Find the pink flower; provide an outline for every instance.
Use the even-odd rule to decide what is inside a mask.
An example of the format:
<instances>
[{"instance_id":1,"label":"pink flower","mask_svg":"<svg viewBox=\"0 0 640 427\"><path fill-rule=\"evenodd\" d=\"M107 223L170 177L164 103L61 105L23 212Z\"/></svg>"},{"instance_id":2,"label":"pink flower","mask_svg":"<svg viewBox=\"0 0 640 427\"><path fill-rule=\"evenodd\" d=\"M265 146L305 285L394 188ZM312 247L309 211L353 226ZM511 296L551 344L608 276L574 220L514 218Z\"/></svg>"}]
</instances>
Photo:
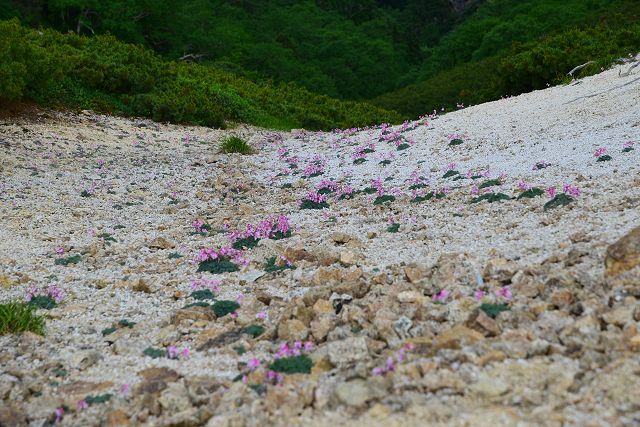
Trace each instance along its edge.
<instances>
[{"instance_id":1,"label":"pink flower","mask_svg":"<svg viewBox=\"0 0 640 427\"><path fill-rule=\"evenodd\" d=\"M130 386L128 383L124 383L120 388L120 393L124 396L128 395L128 394L130 390Z\"/></svg>"},{"instance_id":2,"label":"pink flower","mask_svg":"<svg viewBox=\"0 0 640 427\"><path fill-rule=\"evenodd\" d=\"M395 365L392 357L388 357L387 359L385 368L387 372L394 371L395 369Z\"/></svg>"},{"instance_id":3,"label":"pink flower","mask_svg":"<svg viewBox=\"0 0 640 427\"><path fill-rule=\"evenodd\" d=\"M56 417L55 422L56 424L61 422L64 414L64 408L60 407L55 409L55 413Z\"/></svg>"},{"instance_id":4,"label":"pink flower","mask_svg":"<svg viewBox=\"0 0 640 427\"><path fill-rule=\"evenodd\" d=\"M607 151L608 150L604 147L600 147L598 148L597 148L594 154L594 157L598 158L604 155Z\"/></svg>"},{"instance_id":5,"label":"pink flower","mask_svg":"<svg viewBox=\"0 0 640 427\"><path fill-rule=\"evenodd\" d=\"M310 341L308 341L304 343L304 350L308 352L312 351L314 348L314 344Z\"/></svg>"},{"instance_id":6,"label":"pink flower","mask_svg":"<svg viewBox=\"0 0 640 427\"><path fill-rule=\"evenodd\" d=\"M380 376L384 374L385 372L385 370L383 368L379 367L375 367L374 369L373 367L372 374L375 376Z\"/></svg>"},{"instance_id":7,"label":"pink flower","mask_svg":"<svg viewBox=\"0 0 640 427\"><path fill-rule=\"evenodd\" d=\"M172 345L167 348L167 357L171 359L176 359L178 354L178 351L176 346Z\"/></svg>"},{"instance_id":8,"label":"pink flower","mask_svg":"<svg viewBox=\"0 0 640 427\"><path fill-rule=\"evenodd\" d=\"M55 253L59 256L60 256L64 255L65 251L65 249L61 246L59 246L55 248Z\"/></svg>"},{"instance_id":9,"label":"pink flower","mask_svg":"<svg viewBox=\"0 0 640 427\"><path fill-rule=\"evenodd\" d=\"M500 288L495 291L496 295L497 296L504 299L508 301L512 298L512 294L508 286L507 286Z\"/></svg>"},{"instance_id":10,"label":"pink flower","mask_svg":"<svg viewBox=\"0 0 640 427\"><path fill-rule=\"evenodd\" d=\"M235 320L236 318L237 320L238 314L238 313L234 311L235 312L230 313L230 317Z\"/></svg>"},{"instance_id":11,"label":"pink flower","mask_svg":"<svg viewBox=\"0 0 640 427\"><path fill-rule=\"evenodd\" d=\"M474 294L474 298L476 302L480 302L484 297L485 296L485 292L482 290L477 290Z\"/></svg>"},{"instance_id":12,"label":"pink flower","mask_svg":"<svg viewBox=\"0 0 640 427\"><path fill-rule=\"evenodd\" d=\"M518 188L524 191L530 190L532 187L530 184L523 180L521 180L518 185Z\"/></svg>"},{"instance_id":13,"label":"pink flower","mask_svg":"<svg viewBox=\"0 0 640 427\"><path fill-rule=\"evenodd\" d=\"M253 371L259 368L261 364L261 362L260 360L256 358L251 358L247 364L247 368L251 371Z\"/></svg>"},{"instance_id":14,"label":"pink flower","mask_svg":"<svg viewBox=\"0 0 640 427\"><path fill-rule=\"evenodd\" d=\"M184 347L180 353L180 356L185 360L189 359L190 354L190 350L186 347Z\"/></svg>"},{"instance_id":15,"label":"pink flower","mask_svg":"<svg viewBox=\"0 0 640 427\"><path fill-rule=\"evenodd\" d=\"M256 316L257 319L265 320L267 317L267 313L263 311L257 313Z\"/></svg>"},{"instance_id":16,"label":"pink flower","mask_svg":"<svg viewBox=\"0 0 640 427\"><path fill-rule=\"evenodd\" d=\"M577 187L570 184L564 184L563 188L563 192L566 194L576 197L580 196L581 192L581 190Z\"/></svg>"},{"instance_id":17,"label":"pink flower","mask_svg":"<svg viewBox=\"0 0 640 427\"><path fill-rule=\"evenodd\" d=\"M546 191L549 197L550 198L552 199L556 197L557 193L557 191L555 187L548 187Z\"/></svg>"},{"instance_id":18,"label":"pink flower","mask_svg":"<svg viewBox=\"0 0 640 427\"><path fill-rule=\"evenodd\" d=\"M471 194L474 195L478 195L480 191L479 187L476 185L474 185L471 190Z\"/></svg>"},{"instance_id":19,"label":"pink flower","mask_svg":"<svg viewBox=\"0 0 640 427\"><path fill-rule=\"evenodd\" d=\"M88 408L89 404L85 401L87 400L81 399L83 400L78 400L76 403L76 407L77 411L80 411Z\"/></svg>"},{"instance_id":20,"label":"pink flower","mask_svg":"<svg viewBox=\"0 0 640 427\"><path fill-rule=\"evenodd\" d=\"M433 295L432 300L435 302L444 303L449 296L450 294L448 290L444 289L441 290L441 291Z\"/></svg>"}]
</instances>

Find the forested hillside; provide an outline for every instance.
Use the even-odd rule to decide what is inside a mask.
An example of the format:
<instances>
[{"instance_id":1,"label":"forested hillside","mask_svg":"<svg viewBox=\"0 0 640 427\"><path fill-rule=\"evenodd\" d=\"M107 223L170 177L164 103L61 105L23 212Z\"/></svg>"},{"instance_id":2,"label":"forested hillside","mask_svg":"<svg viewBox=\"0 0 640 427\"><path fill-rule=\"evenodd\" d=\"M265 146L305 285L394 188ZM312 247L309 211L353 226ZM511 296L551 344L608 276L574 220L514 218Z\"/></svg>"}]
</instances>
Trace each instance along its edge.
<instances>
[{"instance_id":1,"label":"forested hillside","mask_svg":"<svg viewBox=\"0 0 640 427\"><path fill-rule=\"evenodd\" d=\"M19 18L23 25L54 28L58 31L90 36L108 33L125 42L143 45L168 60L193 61L220 71L230 72L256 82L294 83L313 92L340 99L369 100L387 109L396 110L406 117L415 117L440 107L455 108L456 104L478 103L560 82L568 70L583 62L594 60L595 64L582 70L583 74L593 73L623 55L640 51L640 2L633 0L304 0L186 0L178 2L167 0L119 0L106 2L95 0L0 0L0 19Z\"/></svg>"}]
</instances>

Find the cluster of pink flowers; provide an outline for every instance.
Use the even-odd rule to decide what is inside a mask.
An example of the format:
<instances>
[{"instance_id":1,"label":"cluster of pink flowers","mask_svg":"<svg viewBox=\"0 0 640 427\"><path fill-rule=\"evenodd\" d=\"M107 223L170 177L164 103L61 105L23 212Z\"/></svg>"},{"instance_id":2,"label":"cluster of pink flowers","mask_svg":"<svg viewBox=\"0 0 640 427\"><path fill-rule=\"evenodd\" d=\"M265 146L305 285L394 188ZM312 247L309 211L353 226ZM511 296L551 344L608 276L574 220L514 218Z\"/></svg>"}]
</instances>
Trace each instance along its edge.
<instances>
[{"instance_id":1,"label":"cluster of pink flowers","mask_svg":"<svg viewBox=\"0 0 640 427\"><path fill-rule=\"evenodd\" d=\"M378 178L372 181L372 187L376 189L377 193L376 192L377 196L381 197L381 196L385 195L386 191L383 187L383 183L382 178L378 177Z\"/></svg>"},{"instance_id":2,"label":"cluster of pink flowers","mask_svg":"<svg viewBox=\"0 0 640 427\"><path fill-rule=\"evenodd\" d=\"M446 172L444 173L451 171L456 170L457 164L452 162L446 165L442 168L442 172Z\"/></svg>"},{"instance_id":3,"label":"cluster of pink flowers","mask_svg":"<svg viewBox=\"0 0 640 427\"><path fill-rule=\"evenodd\" d=\"M564 184L563 187L563 192L568 195L576 197L579 197L581 194L581 190L577 187L570 184Z\"/></svg>"},{"instance_id":4,"label":"cluster of pink flowers","mask_svg":"<svg viewBox=\"0 0 640 427\"><path fill-rule=\"evenodd\" d=\"M462 135L455 133L451 133L447 135L447 138L451 141L457 139L464 139L464 135Z\"/></svg>"},{"instance_id":5,"label":"cluster of pink flowers","mask_svg":"<svg viewBox=\"0 0 640 427\"><path fill-rule=\"evenodd\" d=\"M596 149L594 153L594 157L598 158L606 154L607 153L607 149L604 147L600 147Z\"/></svg>"},{"instance_id":6,"label":"cluster of pink flowers","mask_svg":"<svg viewBox=\"0 0 640 427\"><path fill-rule=\"evenodd\" d=\"M167 357L170 359L178 359L179 357L184 360L188 360L190 353L189 348L185 347L180 351L178 351L177 347L173 345L170 345L167 349Z\"/></svg>"},{"instance_id":7,"label":"cluster of pink flowers","mask_svg":"<svg viewBox=\"0 0 640 427\"><path fill-rule=\"evenodd\" d=\"M632 150L635 143L632 141L628 141L623 144L623 149L628 150Z\"/></svg>"},{"instance_id":8,"label":"cluster of pink flowers","mask_svg":"<svg viewBox=\"0 0 640 427\"><path fill-rule=\"evenodd\" d=\"M355 189L349 185L347 184L343 186L342 186L338 189L336 193L338 197L342 197L343 196L348 197L352 195L355 191Z\"/></svg>"},{"instance_id":9,"label":"cluster of pink flowers","mask_svg":"<svg viewBox=\"0 0 640 427\"><path fill-rule=\"evenodd\" d=\"M64 255L65 251L64 247L60 246L58 246L54 249L57 256L62 257Z\"/></svg>"},{"instance_id":10,"label":"cluster of pink flowers","mask_svg":"<svg viewBox=\"0 0 640 427\"><path fill-rule=\"evenodd\" d=\"M206 224L204 221L204 220L198 218L193 221L191 225L194 227L196 232L199 233L203 233L207 231L205 228L203 228Z\"/></svg>"},{"instance_id":11,"label":"cluster of pink flowers","mask_svg":"<svg viewBox=\"0 0 640 427\"><path fill-rule=\"evenodd\" d=\"M304 342L296 341L291 348L287 342L282 343L279 348L274 357L278 359L286 357L291 357L300 356L302 353L302 351L309 352L314 349L314 344L310 341Z\"/></svg>"},{"instance_id":12,"label":"cluster of pink flowers","mask_svg":"<svg viewBox=\"0 0 640 427\"><path fill-rule=\"evenodd\" d=\"M338 183L334 181L327 179L322 179L316 187L317 190L319 191L327 189L327 190L334 191L338 188Z\"/></svg>"},{"instance_id":13,"label":"cluster of pink flowers","mask_svg":"<svg viewBox=\"0 0 640 427\"><path fill-rule=\"evenodd\" d=\"M247 224L244 230L231 232L229 237L232 242L242 239L251 237L257 240L265 238L272 238L278 233L285 235L289 232L291 228L288 217L284 215L280 215L280 216L268 218L256 224Z\"/></svg>"},{"instance_id":14,"label":"cluster of pink flowers","mask_svg":"<svg viewBox=\"0 0 640 427\"><path fill-rule=\"evenodd\" d=\"M31 301L34 297L42 295L47 296L53 299L56 303L60 303L64 298L64 291L55 284L53 283L47 287L46 293L40 290L33 284L30 285L25 296L25 301L27 302Z\"/></svg>"},{"instance_id":15,"label":"cluster of pink flowers","mask_svg":"<svg viewBox=\"0 0 640 427\"><path fill-rule=\"evenodd\" d=\"M415 345L411 343L406 343L403 347L399 349L395 356L395 362L393 357L389 356L387 359L384 367L377 367L372 370L372 374L378 376L384 375L384 374L395 371L396 367L396 363L401 363L405 361L407 351L412 351L415 349Z\"/></svg>"},{"instance_id":16,"label":"cluster of pink flowers","mask_svg":"<svg viewBox=\"0 0 640 427\"><path fill-rule=\"evenodd\" d=\"M450 292L446 289L442 289L437 293L432 296L432 301L434 302L441 303L445 303L449 296L450 296Z\"/></svg>"},{"instance_id":17,"label":"cluster of pink flowers","mask_svg":"<svg viewBox=\"0 0 640 427\"><path fill-rule=\"evenodd\" d=\"M416 185L428 184L428 180L422 176L421 175L419 170L414 170L410 175L408 182L409 182Z\"/></svg>"},{"instance_id":18,"label":"cluster of pink flowers","mask_svg":"<svg viewBox=\"0 0 640 427\"><path fill-rule=\"evenodd\" d=\"M521 180L518 185L518 188L521 190L526 191L531 189L532 187L532 185L523 180Z\"/></svg>"},{"instance_id":19,"label":"cluster of pink flowers","mask_svg":"<svg viewBox=\"0 0 640 427\"><path fill-rule=\"evenodd\" d=\"M285 147L280 147L279 149L278 147L277 153L280 159L285 159L287 156L289 152L289 150Z\"/></svg>"},{"instance_id":20,"label":"cluster of pink flowers","mask_svg":"<svg viewBox=\"0 0 640 427\"><path fill-rule=\"evenodd\" d=\"M227 259L232 259L238 264L244 265L248 265L249 261L242 257L242 251L237 250L230 247L222 247L219 249L209 248L201 249L198 254L196 258L196 262L203 262L208 260Z\"/></svg>"},{"instance_id":21,"label":"cluster of pink flowers","mask_svg":"<svg viewBox=\"0 0 640 427\"><path fill-rule=\"evenodd\" d=\"M190 282L190 287L192 290L205 289L209 289L214 292L219 292L222 281L215 279L208 279L201 277L194 279Z\"/></svg>"},{"instance_id":22,"label":"cluster of pink flowers","mask_svg":"<svg viewBox=\"0 0 640 427\"><path fill-rule=\"evenodd\" d=\"M302 200L308 200L317 203L322 203L327 201L327 197L314 191L312 191L306 194Z\"/></svg>"},{"instance_id":23,"label":"cluster of pink flowers","mask_svg":"<svg viewBox=\"0 0 640 427\"><path fill-rule=\"evenodd\" d=\"M311 177L323 174L325 170L325 168L324 163L320 162L315 162L313 161L308 163L304 170L303 175L305 177Z\"/></svg>"}]
</instances>

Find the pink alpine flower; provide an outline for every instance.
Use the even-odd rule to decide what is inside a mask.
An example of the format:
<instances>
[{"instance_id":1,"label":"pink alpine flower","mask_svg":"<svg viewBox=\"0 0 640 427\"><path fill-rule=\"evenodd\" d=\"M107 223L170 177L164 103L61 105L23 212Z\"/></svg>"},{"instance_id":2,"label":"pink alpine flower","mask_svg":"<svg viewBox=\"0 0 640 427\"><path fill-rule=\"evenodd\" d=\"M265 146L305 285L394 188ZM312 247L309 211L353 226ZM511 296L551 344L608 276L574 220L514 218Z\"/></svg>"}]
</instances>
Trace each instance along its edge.
<instances>
[{"instance_id":1,"label":"pink alpine flower","mask_svg":"<svg viewBox=\"0 0 640 427\"><path fill-rule=\"evenodd\" d=\"M260 360L256 358L251 358L247 364L247 368L251 371L253 371L259 368L261 364L261 362Z\"/></svg>"},{"instance_id":2,"label":"pink alpine flower","mask_svg":"<svg viewBox=\"0 0 640 427\"><path fill-rule=\"evenodd\" d=\"M60 246L57 246L55 249L55 251L56 255L60 257L64 255L65 251L64 247Z\"/></svg>"},{"instance_id":3,"label":"pink alpine flower","mask_svg":"<svg viewBox=\"0 0 640 427\"><path fill-rule=\"evenodd\" d=\"M128 395L130 390L130 386L128 383L124 383L120 388L120 392L123 396L127 396Z\"/></svg>"},{"instance_id":4,"label":"pink alpine flower","mask_svg":"<svg viewBox=\"0 0 640 427\"><path fill-rule=\"evenodd\" d=\"M571 195L569 196L579 197L581 193L581 190L577 187L570 184L564 184L563 188L563 192L566 194Z\"/></svg>"},{"instance_id":5,"label":"pink alpine flower","mask_svg":"<svg viewBox=\"0 0 640 427\"><path fill-rule=\"evenodd\" d=\"M485 296L485 292L482 290L476 290L474 294L474 298L476 302L480 302L484 297Z\"/></svg>"},{"instance_id":6,"label":"pink alpine flower","mask_svg":"<svg viewBox=\"0 0 640 427\"><path fill-rule=\"evenodd\" d=\"M554 187L548 187L546 191L549 197L550 198L552 199L556 197L557 193L557 189Z\"/></svg>"},{"instance_id":7,"label":"pink alpine flower","mask_svg":"<svg viewBox=\"0 0 640 427\"><path fill-rule=\"evenodd\" d=\"M172 345L167 348L167 357L170 359L176 359L178 354L178 351L176 346Z\"/></svg>"},{"instance_id":8,"label":"pink alpine flower","mask_svg":"<svg viewBox=\"0 0 640 427\"><path fill-rule=\"evenodd\" d=\"M56 417L55 422L57 424L61 422L64 415L64 408L60 407L59 407L55 409L55 413L54 411Z\"/></svg>"},{"instance_id":9,"label":"pink alpine flower","mask_svg":"<svg viewBox=\"0 0 640 427\"><path fill-rule=\"evenodd\" d=\"M88 408L89 405L88 404L86 400L82 399L83 400L78 400L76 403L76 407L77 411L81 411Z\"/></svg>"},{"instance_id":10,"label":"pink alpine flower","mask_svg":"<svg viewBox=\"0 0 640 427\"><path fill-rule=\"evenodd\" d=\"M598 158L606 154L607 150L605 147L600 147L596 149L594 153L594 157Z\"/></svg>"},{"instance_id":11,"label":"pink alpine flower","mask_svg":"<svg viewBox=\"0 0 640 427\"><path fill-rule=\"evenodd\" d=\"M446 301L450 294L449 290L443 289L442 290L432 296L432 299L434 302L443 303Z\"/></svg>"},{"instance_id":12,"label":"pink alpine flower","mask_svg":"<svg viewBox=\"0 0 640 427\"><path fill-rule=\"evenodd\" d=\"M521 180L518 185L518 188L523 191L526 191L531 189L532 188L531 184L530 184L523 180Z\"/></svg>"},{"instance_id":13,"label":"pink alpine flower","mask_svg":"<svg viewBox=\"0 0 640 427\"><path fill-rule=\"evenodd\" d=\"M508 286L503 286L505 287L500 288L495 291L496 295L497 296L507 301L512 299L512 294Z\"/></svg>"}]
</instances>

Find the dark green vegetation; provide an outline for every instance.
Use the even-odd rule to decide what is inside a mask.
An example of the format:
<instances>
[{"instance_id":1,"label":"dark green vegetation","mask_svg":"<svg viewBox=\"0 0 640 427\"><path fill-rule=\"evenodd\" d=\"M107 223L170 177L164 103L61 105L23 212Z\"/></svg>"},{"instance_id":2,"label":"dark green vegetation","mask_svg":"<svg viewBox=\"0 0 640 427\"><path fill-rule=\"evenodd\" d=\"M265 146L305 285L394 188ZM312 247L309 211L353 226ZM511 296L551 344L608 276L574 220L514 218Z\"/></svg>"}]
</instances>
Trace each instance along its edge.
<instances>
[{"instance_id":1,"label":"dark green vegetation","mask_svg":"<svg viewBox=\"0 0 640 427\"><path fill-rule=\"evenodd\" d=\"M255 338L259 337L261 335L265 332L265 328L264 327L260 325L253 324L244 328L244 332L250 335Z\"/></svg>"},{"instance_id":2,"label":"dark green vegetation","mask_svg":"<svg viewBox=\"0 0 640 427\"><path fill-rule=\"evenodd\" d=\"M558 194L544 205L544 210L554 209L554 208L568 205L576 200L574 198L564 193Z\"/></svg>"},{"instance_id":3,"label":"dark green vegetation","mask_svg":"<svg viewBox=\"0 0 640 427\"><path fill-rule=\"evenodd\" d=\"M489 203L499 202L505 200L511 200L511 197L503 193L499 193L489 192L491 193L486 193L472 199L470 203L478 203L483 201L487 201Z\"/></svg>"},{"instance_id":4,"label":"dark green vegetation","mask_svg":"<svg viewBox=\"0 0 640 427\"><path fill-rule=\"evenodd\" d=\"M399 120L400 116L361 104L343 103L311 92L342 99L367 100L411 118L443 107L454 108L458 102L470 105L567 81L567 71L592 59L594 63L578 72L578 76L593 74L623 56L640 51L640 2L633 0L261 0L224 1L220 0L115 0L103 3L96 0L0 0L0 19L18 18L24 26L54 28L68 36L44 30L41 34L4 23L0 29L0 98L29 99L50 105L85 108L151 117L157 120L199 123L220 127L225 121L244 122L279 128L297 127L316 128L342 127Z\"/></svg>"},{"instance_id":5,"label":"dark green vegetation","mask_svg":"<svg viewBox=\"0 0 640 427\"><path fill-rule=\"evenodd\" d=\"M57 258L54 262L55 265L61 265L66 266L70 264L76 264L81 261L81 255L77 254L75 255L64 258Z\"/></svg>"},{"instance_id":6,"label":"dark green vegetation","mask_svg":"<svg viewBox=\"0 0 640 427\"><path fill-rule=\"evenodd\" d=\"M85 398L86 403L90 405L95 404L104 403L110 400L113 395L109 393L105 393L105 394L93 396L94 395L90 395Z\"/></svg>"},{"instance_id":7,"label":"dark green vegetation","mask_svg":"<svg viewBox=\"0 0 640 427\"><path fill-rule=\"evenodd\" d=\"M45 295L36 295L38 296L33 296L27 305L42 309L46 309L48 310L56 307L57 305L56 301L52 297Z\"/></svg>"},{"instance_id":8,"label":"dark green vegetation","mask_svg":"<svg viewBox=\"0 0 640 427\"><path fill-rule=\"evenodd\" d=\"M490 317L495 319L501 312L509 310L509 307L505 304L498 304L484 303L478 308L481 310Z\"/></svg>"},{"instance_id":9,"label":"dark green vegetation","mask_svg":"<svg viewBox=\"0 0 640 427\"><path fill-rule=\"evenodd\" d=\"M228 300L221 300L216 302L211 306L214 312L218 318L223 317L234 312L241 307L237 302Z\"/></svg>"},{"instance_id":10,"label":"dark green vegetation","mask_svg":"<svg viewBox=\"0 0 640 427\"><path fill-rule=\"evenodd\" d=\"M272 371L289 374L300 373L310 374L313 366L312 360L308 357L304 355L299 356L281 358L274 361L269 367Z\"/></svg>"},{"instance_id":11,"label":"dark green vegetation","mask_svg":"<svg viewBox=\"0 0 640 427\"><path fill-rule=\"evenodd\" d=\"M37 31L21 27L16 20L0 22L0 100L7 101L31 100L49 106L92 110L131 116L151 117L155 120L223 127L228 122L240 122L281 129L300 127L311 129L325 129L367 125L385 121L397 121L400 116L366 104L337 100L313 94L291 83L254 82L215 67L190 63L168 61L146 48L123 43L109 35L90 37L69 34L63 35L52 30Z\"/></svg>"},{"instance_id":12,"label":"dark green vegetation","mask_svg":"<svg viewBox=\"0 0 640 427\"><path fill-rule=\"evenodd\" d=\"M152 348L154 347L147 347L143 352L143 354L153 359L165 357L167 353L166 350L162 349Z\"/></svg>"},{"instance_id":13,"label":"dark green vegetation","mask_svg":"<svg viewBox=\"0 0 640 427\"><path fill-rule=\"evenodd\" d=\"M219 259L209 260L203 261L199 263L198 272L209 272L213 274L221 274L227 272L232 272L239 271L239 267L235 263L231 262L228 258L217 258Z\"/></svg>"},{"instance_id":14,"label":"dark green vegetation","mask_svg":"<svg viewBox=\"0 0 640 427\"><path fill-rule=\"evenodd\" d=\"M40 335L44 335L45 329L45 322L44 318L36 314L34 306L22 303L14 302L0 304L0 335L15 334L27 331L35 333Z\"/></svg>"},{"instance_id":15,"label":"dark green vegetation","mask_svg":"<svg viewBox=\"0 0 640 427\"><path fill-rule=\"evenodd\" d=\"M247 154L251 154L253 151L246 141L238 137L230 137L223 140L220 146L220 151L226 154L232 153Z\"/></svg>"}]
</instances>

